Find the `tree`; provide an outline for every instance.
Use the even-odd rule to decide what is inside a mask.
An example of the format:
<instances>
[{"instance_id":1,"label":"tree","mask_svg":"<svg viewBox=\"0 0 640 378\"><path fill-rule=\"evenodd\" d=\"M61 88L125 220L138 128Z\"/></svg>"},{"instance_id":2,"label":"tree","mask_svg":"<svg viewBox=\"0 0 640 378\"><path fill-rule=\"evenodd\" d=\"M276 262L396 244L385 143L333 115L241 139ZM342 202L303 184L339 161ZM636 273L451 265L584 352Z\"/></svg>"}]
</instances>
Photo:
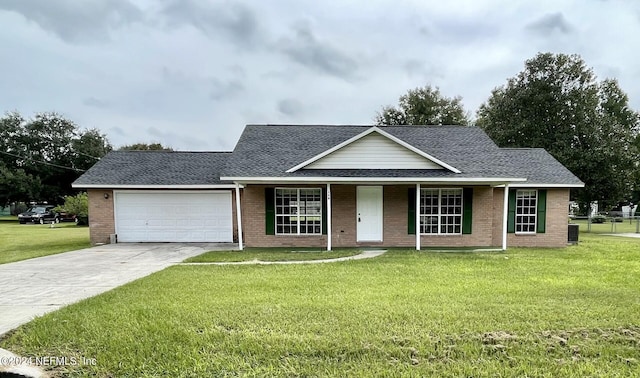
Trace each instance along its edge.
<instances>
[{"instance_id":1,"label":"tree","mask_svg":"<svg viewBox=\"0 0 640 378\"><path fill-rule=\"evenodd\" d=\"M153 143L149 144L143 143L134 143L136 144L127 145L120 147L119 150L123 151L127 150L150 151L173 151L172 147L166 147L159 143Z\"/></svg>"},{"instance_id":2,"label":"tree","mask_svg":"<svg viewBox=\"0 0 640 378\"><path fill-rule=\"evenodd\" d=\"M89 129L76 135L78 136L72 141L73 163L74 168L82 170L87 170L97 162L102 157L112 150L112 147L107 140L106 135L102 134L96 129Z\"/></svg>"},{"instance_id":3,"label":"tree","mask_svg":"<svg viewBox=\"0 0 640 378\"><path fill-rule=\"evenodd\" d=\"M0 207L3 207L13 202L21 201L22 202L26 202L32 198L35 198L40 191L42 186L39 178L33 176L25 173L23 169L11 170L2 162L0 162Z\"/></svg>"},{"instance_id":4,"label":"tree","mask_svg":"<svg viewBox=\"0 0 640 378\"><path fill-rule=\"evenodd\" d=\"M56 203L65 195L73 193L71 183L109 151L111 147L106 137L95 130L80 131L76 124L56 113L38 113L31 120L26 120L16 112L8 113L0 119L0 161L4 170L2 183L13 182L14 188L0 200L11 201L23 201L32 200Z\"/></svg>"},{"instance_id":5,"label":"tree","mask_svg":"<svg viewBox=\"0 0 640 378\"><path fill-rule=\"evenodd\" d=\"M585 188L574 193L584 206L595 200L611 204L631 194L632 175L635 170L638 150L633 142L638 133L640 115L629 107L627 95L619 88L617 81L609 79L599 82L593 72L578 55L542 53L525 62L525 69L515 77L508 79L506 85L494 89L488 101L481 105L477 113L477 123L500 147L540 147L545 149L574 173L585 183Z\"/></svg>"},{"instance_id":6,"label":"tree","mask_svg":"<svg viewBox=\"0 0 640 378\"><path fill-rule=\"evenodd\" d=\"M462 104L462 98L458 96L451 98L442 95L438 87L433 88L429 85L410 90L399 98L398 107L388 106L383 107L381 112L378 112L375 118L376 125L469 125L470 121L468 113Z\"/></svg>"}]
</instances>

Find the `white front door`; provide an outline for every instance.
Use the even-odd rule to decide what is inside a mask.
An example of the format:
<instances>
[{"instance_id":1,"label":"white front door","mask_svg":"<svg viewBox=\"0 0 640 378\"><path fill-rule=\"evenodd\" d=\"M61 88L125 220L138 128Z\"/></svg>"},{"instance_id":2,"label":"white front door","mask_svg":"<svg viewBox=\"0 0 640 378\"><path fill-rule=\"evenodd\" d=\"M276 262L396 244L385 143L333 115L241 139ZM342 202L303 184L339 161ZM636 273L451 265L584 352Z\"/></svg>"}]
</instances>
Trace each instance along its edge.
<instances>
[{"instance_id":1,"label":"white front door","mask_svg":"<svg viewBox=\"0 0 640 378\"><path fill-rule=\"evenodd\" d=\"M357 186L357 241L383 241L383 186Z\"/></svg>"}]
</instances>

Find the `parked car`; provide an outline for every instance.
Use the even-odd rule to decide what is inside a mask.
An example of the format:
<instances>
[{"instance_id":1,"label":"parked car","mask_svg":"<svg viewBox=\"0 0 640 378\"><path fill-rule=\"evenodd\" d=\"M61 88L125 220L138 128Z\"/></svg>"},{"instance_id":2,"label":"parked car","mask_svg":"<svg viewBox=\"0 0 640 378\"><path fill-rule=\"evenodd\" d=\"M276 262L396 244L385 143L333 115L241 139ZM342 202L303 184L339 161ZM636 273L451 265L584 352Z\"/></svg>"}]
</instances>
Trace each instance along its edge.
<instances>
[{"instance_id":1,"label":"parked car","mask_svg":"<svg viewBox=\"0 0 640 378\"><path fill-rule=\"evenodd\" d=\"M72 214L62 211L58 213L58 218L60 222L78 222L78 219L76 215L74 214Z\"/></svg>"},{"instance_id":2,"label":"parked car","mask_svg":"<svg viewBox=\"0 0 640 378\"><path fill-rule=\"evenodd\" d=\"M44 224L45 223L52 222L59 223L60 219L58 214L53 210L55 206L49 205L35 205L24 212L18 215L18 219L20 224L25 224L28 222Z\"/></svg>"}]
</instances>

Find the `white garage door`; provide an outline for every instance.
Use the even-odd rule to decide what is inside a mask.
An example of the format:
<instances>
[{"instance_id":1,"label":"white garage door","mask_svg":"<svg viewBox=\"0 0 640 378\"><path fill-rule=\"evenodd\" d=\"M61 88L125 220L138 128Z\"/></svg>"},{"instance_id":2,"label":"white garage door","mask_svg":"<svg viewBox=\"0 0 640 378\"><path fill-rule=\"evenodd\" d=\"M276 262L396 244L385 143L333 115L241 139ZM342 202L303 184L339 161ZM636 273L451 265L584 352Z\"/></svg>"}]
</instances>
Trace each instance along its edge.
<instances>
[{"instance_id":1,"label":"white garage door","mask_svg":"<svg viewBox=\"0 0 640 378\"><path fill-rule=\"evenodd\" d=\"M126 192L115 192L115 217L117 238L119 242L232 242L232 204L230 191L206 192Z\"/></svg>"}]
</instances>

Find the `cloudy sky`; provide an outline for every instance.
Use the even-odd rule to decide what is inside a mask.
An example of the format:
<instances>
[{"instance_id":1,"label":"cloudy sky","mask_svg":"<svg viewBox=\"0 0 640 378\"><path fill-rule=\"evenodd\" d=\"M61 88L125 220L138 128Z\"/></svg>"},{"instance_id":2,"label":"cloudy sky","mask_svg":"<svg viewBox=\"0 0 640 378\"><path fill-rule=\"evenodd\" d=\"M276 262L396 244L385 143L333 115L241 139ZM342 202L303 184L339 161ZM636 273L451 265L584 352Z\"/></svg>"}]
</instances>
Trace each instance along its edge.
<instances>
[{"instance_id":1,"label":"cloudy sky","mask_svg":"<svg viewBox=\"0 0 640 378\"><path fill-rule=\"evenodd\" d=\"M521 71L525 60L540 52L579 53L600 78L617 78L635 110L640 108L640 1L568 0L495 1L489 0L448 1L406 0L385 1L367 0L322 1L306 0L241 1L205 0L0 0L0 112L16 110L28 118L37 112L56 111L75 121L82 128L99 128L116 147L137 142L159 142L180 150L232 150L246 123L370 124L381 106L394 103L409 89L432 83L448 96L461 95L466 108L473 114L493 89Z\"/></svg>"}]
</instances>

